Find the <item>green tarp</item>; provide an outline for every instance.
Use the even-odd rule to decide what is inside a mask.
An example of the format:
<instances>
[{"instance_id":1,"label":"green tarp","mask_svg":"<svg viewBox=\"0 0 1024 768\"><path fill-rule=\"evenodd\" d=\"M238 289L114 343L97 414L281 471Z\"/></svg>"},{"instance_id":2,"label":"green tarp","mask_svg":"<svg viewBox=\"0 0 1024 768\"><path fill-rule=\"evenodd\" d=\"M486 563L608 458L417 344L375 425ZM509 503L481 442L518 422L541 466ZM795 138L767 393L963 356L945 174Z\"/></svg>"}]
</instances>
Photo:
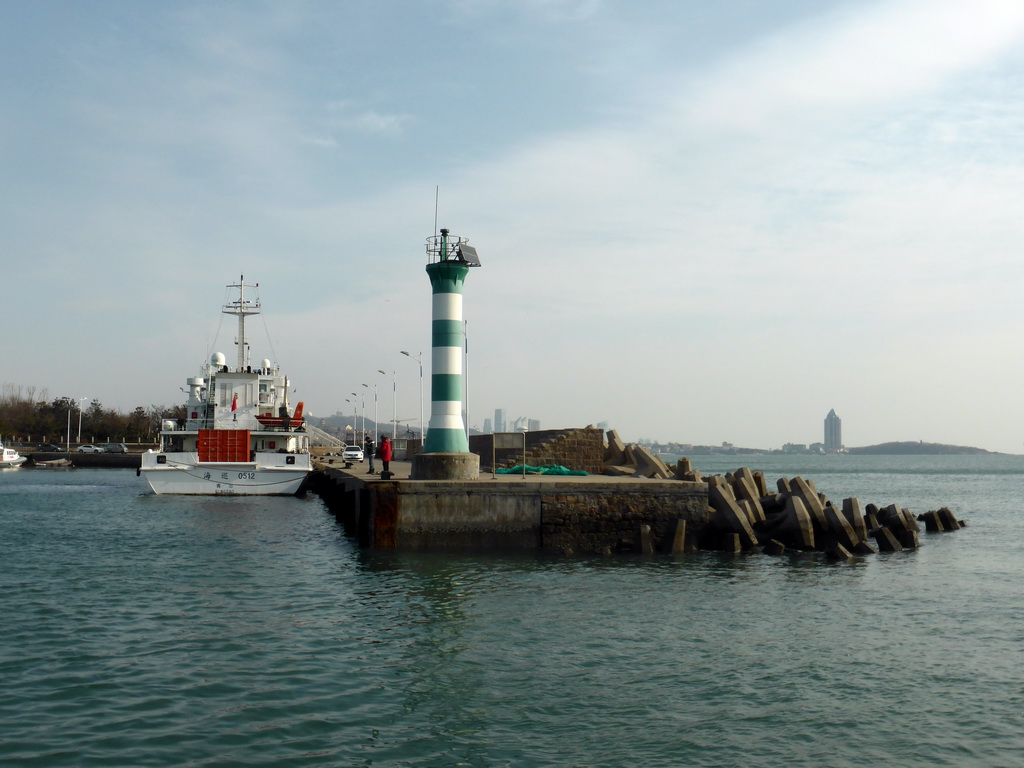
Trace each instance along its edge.
<instances>
[{"instance_id":1,"label":"green tarp","mask_svg":"<svg viewBox=\"0 0 1024 768\"><path fill-rule=\"evenodd\" d=\"M511 468L504 468L495 470L495 474L525 474L529 474L552 475L562 475L585 476L590 473L580 470L571 470L561 465L539 466L527 466L519 465Z\"/></svg>"}]
</instances>

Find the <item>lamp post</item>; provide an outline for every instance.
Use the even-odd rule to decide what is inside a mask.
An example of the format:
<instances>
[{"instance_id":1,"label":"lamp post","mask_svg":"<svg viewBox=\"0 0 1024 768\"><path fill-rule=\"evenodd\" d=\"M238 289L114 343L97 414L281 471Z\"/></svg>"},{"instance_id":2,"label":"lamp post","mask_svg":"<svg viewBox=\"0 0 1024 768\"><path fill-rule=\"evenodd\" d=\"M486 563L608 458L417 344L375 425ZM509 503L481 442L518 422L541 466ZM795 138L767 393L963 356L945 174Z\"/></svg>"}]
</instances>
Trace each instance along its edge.
<instances>
[{"instance_id":1,"label":"lamp post","mask_svg":"<svg viewBox=\"0 0 1024 768\"><path fill-rule=\"evenodd\" d=\"M391 374L393 381L393 430L391 439L393 440L397 439L397 384L396 371L392 371ZM378 372L386 376L389 374L385 371L378 368Z\"/></svg>"},{"instance_id":2,"label":"lamp post","mask_svg":"<svg viewBox=\"0 0 1024 768\"><path fill-rule=\"evenodd\" d=\"M353 397L359 397L361 401L361 429L362 437L359 444L361 445L366 436L365 425L365 401L362 394L357 394L356 392L352 392Z\"/></svg>"},{"instance_id":3,"label":"lamp post","mask_svg":"<svg viewBox=\"0 0 1024 768\"><path fill-rule=\"evenodd\" d=\"M346 445L353 444L351 439L354 439L354 434L353 436L354 428L350 425L346 425L346 439L347 437ZM345 398L345 402L351 405L355 412L355 406L352 400ZM358 424L357 416L355 414L353 420Z\"/></svg>"},{"instance_id":4,"label":"lamp post","mask_svg":"<svg viewBox=\"0 0 1024 768\"><path fill-rule=\"evenodd\" d=\"M401 351L401 354L416 360L419 366L419 436L422 444L423 434L423 374L422 351L414 355L407 351Z\"/></svg>"},{"instance_id":5,"label":"lamp post","mask_svg":"<svg viewBox=\"0 0 1024 768\"><path fill-rule=\"evenodd\" d=\"M375 446L378 445L378 413L377 409L378 397L378 393L377 386L363 383L362 386L373 391L374 399L374 442Z\"/></svg>"},{"instance_id":6,"label":"lamp post","mask_svg":"<svg viewBox=\"0 0 1024 768\"><path fill-rule=\"evenodd\" d=\"M78 399L79 408L78 406L79 414L78 435L77 440L80 445L81 443L81 437L82 415L81 403L89 398L87 397L82 397Z\"/></svg>"},{"instance_id":7,"label":"lamp post","mask_svg":"<svg viewBox=\"0 0 1024 768\"><path fill-rule=\"evenodd\" d=\"M70 430L71 414L72 408L70 400L67 415L67 427L66 444L67 452L70 453Z\"/></svg>"}]
</instances>

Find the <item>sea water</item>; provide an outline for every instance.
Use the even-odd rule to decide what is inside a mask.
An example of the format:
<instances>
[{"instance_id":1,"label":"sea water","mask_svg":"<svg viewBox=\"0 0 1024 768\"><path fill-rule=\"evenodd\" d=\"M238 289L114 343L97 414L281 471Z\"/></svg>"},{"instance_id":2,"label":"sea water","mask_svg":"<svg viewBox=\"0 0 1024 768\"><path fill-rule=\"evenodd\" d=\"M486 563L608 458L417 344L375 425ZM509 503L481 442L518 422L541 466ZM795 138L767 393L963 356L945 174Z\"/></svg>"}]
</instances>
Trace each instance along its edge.
<instances>
[{"instance_id":1,"label":"sea water","mask_svg":"<svg viewBox=\"0 0 1024 768\"><path fill-rule=\"evenodd\" d=\"M817 555L531 556L416 554L359 550L318 498L210 498L153 496L132 470L13 470L0 475L0 766L463 766L1018 766L1024 763L1024 542L1019 511L1024 490L1024 456L798 457L693 457L696 468L712 473L747 466L777 476L806 476L831 498L907 506L916 513L947 505L970 526L952 534L923 534L919 551L873 555L834 565Z\"/></svg>"}]
</instances>

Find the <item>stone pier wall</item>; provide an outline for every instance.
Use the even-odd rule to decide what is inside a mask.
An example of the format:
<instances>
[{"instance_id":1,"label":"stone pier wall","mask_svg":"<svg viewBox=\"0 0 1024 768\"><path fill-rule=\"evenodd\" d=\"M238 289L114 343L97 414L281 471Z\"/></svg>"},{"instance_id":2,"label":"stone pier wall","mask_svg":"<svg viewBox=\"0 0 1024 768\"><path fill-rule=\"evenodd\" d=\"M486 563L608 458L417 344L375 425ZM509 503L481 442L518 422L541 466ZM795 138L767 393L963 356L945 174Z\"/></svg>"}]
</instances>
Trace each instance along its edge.
<instances>
[{"instance_id":1,"label":"stone pier wall","mask_svg":"<svg viewBox=\"0 0 1024 768\"><path fill-rule=\"evenodd\" d=\"M600 553L641 547L640 530L646 525L652 548L666 550L680 520L694 536L708 522L707 485L697 482L639 480L635 483L594 480L574 481L570 478L553 481L368 481L329 468L318 473L310 488L321 496L349 534L357 538L362 546L389 549L544 551Z\"/></svg>"},{"instance_id":2,"label":"stone pier wall","mask_svg":"<svg viewBox=\"0 0 1024 768\"><path fill-rule=\"evenodd\" d=\"M706 485L702 483L676 482L660 483L644 482L641 486L616 484L575 488L562 488L543 492L541 500L541 537L544 549L581 553L602 553L627 550L641 551L646 546L641 534L643 525L649 529L650 547L657 551L670 551L674 534L680 521L686 523L692 548L695 537L710 519Z\"/></svg>"}]
</instances>

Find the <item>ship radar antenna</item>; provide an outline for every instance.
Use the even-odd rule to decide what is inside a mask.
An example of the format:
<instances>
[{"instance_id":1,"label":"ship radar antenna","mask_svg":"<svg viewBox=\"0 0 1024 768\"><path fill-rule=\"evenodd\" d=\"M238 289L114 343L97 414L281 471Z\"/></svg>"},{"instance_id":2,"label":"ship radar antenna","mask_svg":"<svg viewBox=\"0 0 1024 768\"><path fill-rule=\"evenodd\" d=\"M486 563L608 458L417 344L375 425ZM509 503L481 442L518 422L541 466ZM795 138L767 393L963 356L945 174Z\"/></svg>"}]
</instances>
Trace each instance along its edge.
<instances>
[{"instance_id":1,"label":"ship radar antenna","mask_svg":"<svg viewBox=\"0 0 1024 768\"><path fill-rule=\"evenodd\" d=\"M236 316L238 320L238 334L235 342L237 347L237 370L242 371L246 369L249 347L245 334L245 318L250 315L260 314L261 307L258 295L258 284L252 285L246 285L244 281L244 275L240 275L239 283L227 285L228 289L238 289L238 300L227 302L222 309L222 313ZM254 298L246 298L246 288L253 289Z\"/></svg>"}]
</instances>

